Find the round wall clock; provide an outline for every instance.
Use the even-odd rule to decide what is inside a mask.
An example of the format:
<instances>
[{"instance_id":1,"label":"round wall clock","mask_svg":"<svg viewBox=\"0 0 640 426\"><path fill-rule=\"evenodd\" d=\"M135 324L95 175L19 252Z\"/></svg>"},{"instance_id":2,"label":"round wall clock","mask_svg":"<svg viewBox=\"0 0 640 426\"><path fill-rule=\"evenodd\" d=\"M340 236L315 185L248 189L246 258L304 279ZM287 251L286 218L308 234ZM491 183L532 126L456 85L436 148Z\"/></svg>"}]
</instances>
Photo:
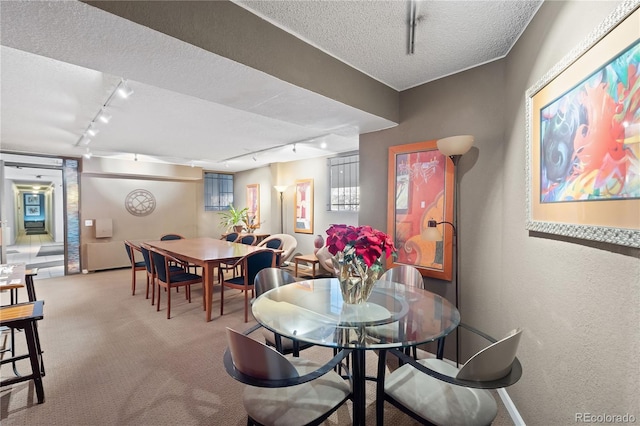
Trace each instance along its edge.
<instances>
[{"instance_id":1,"label":"round wall clock","mask_svg":"<svg viewBox=\"0 0 640 426\"><path fill-rule=\"evenodd\" d=\"M143 189L136 189L128 194L125 199L125 207L129 213L135 216L146 216L152 213L156 206L156 199L152 193Z\"/></svg>"}]
</instances>

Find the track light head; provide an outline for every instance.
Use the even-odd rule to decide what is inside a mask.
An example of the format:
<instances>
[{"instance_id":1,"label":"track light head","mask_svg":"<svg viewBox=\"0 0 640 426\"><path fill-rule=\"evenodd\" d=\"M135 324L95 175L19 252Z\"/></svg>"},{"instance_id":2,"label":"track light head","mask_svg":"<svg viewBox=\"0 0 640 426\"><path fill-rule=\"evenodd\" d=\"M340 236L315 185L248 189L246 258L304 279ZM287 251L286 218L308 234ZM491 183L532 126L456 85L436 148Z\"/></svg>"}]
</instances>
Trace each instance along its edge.
<instances>
[{"instance_id":1,"label":"track light head","mask_svg":"<svg viewBox=\"0 0 640 426\"><path fill-rule=\"evenodd\" d=\"M98 119L102 122L106 124L107 122L108 124L112 117L107 111L106 108L103 107L100 112L98 116Z\"/></svg>"},{"instance_id":2,"label":"track light head","mask_svg":"<svg viewBox=\"0 0 640 426\"><path fill-rule=\"evenodd\" d=\"M119 85L117 92L119 96L126 99L127 98L133 94L135 92L128 86L127 81L123 79Z\"/></svg>"},{"instance_id":3,"label":"track light head","mask_svg":"<svg viewBox=\"0 0 640 426\"><path fill-rule=\"evenodd\" d=\"M297 153L297 150L295 142L293 145L293 152L296 153Z\"/></svg>"}]
</instances>

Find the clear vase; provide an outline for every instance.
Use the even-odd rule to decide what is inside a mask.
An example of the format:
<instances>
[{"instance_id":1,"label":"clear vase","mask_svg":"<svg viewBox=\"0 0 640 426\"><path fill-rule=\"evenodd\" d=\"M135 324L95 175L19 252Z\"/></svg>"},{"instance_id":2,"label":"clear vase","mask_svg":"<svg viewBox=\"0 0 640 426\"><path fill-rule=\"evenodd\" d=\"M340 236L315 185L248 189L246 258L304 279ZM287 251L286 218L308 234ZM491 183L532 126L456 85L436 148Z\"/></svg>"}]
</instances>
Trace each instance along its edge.
<instances>
[{"instance_id":1,"label":"clear vase","mask_svg":"<svg viewBox=\"0 0 640 426\"><path fill-rule=\"evenodd\" d=\"M363 262L356 259L352 261L345 261L342 252L338 252L332 259L334 270L339 281L342 295L344 303L353 304L361 304L367 301L379 276L380 268L367 267Z\"/></svg>"}]
</instances>

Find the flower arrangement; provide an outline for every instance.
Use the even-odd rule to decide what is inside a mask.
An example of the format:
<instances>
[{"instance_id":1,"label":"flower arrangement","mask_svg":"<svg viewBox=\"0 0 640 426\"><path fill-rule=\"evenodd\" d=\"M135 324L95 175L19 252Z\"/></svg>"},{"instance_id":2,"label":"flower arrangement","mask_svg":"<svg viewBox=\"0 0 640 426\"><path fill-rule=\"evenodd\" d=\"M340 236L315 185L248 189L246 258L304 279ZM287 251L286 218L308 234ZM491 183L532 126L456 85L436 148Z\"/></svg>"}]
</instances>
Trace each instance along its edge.
<instances>
[{"instance_id":1,"label":"flower arrangement","mask_svg":"<svg viewBox=\"0 0 640 426\"><path fill-rule=\"evenodd\" d=\"M326 232L328 236L326 243L328 250L334 257L332 261L341 284L344 301L348 303L362 303L368 298L375 282L384 270L382 260L383 252L388 257L397 257L397 251L392 238L383 232L369 226L331 225Z\"/></svg>"}]
</instances>

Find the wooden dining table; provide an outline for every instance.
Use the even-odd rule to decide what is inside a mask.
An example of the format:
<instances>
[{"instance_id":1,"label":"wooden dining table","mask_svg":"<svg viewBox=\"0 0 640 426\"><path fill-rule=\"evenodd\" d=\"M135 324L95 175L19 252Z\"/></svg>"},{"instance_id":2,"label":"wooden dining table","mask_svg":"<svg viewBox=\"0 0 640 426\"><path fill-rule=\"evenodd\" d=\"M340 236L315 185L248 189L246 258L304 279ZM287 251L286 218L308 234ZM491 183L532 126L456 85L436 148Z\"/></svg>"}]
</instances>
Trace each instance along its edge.
<instances>
[{"instance_id":1,"label":"wooden dining table","mask_svg":"<svg viewBox=\"0 0 640 426\"><path fill-rule=\"evenodd\" d=\"M223 261L233 261L239 259L252 252L259 250L264 250L265 248L230 242L223 240L205 237L199 238L190 238L162 241L150 241L145 243L150 246L166 252L178 259L203 267L203 282L205 302L205 321L211 321L212 313L213 288L215 276L214 269Z\"/></svg>"}]
</instances>

